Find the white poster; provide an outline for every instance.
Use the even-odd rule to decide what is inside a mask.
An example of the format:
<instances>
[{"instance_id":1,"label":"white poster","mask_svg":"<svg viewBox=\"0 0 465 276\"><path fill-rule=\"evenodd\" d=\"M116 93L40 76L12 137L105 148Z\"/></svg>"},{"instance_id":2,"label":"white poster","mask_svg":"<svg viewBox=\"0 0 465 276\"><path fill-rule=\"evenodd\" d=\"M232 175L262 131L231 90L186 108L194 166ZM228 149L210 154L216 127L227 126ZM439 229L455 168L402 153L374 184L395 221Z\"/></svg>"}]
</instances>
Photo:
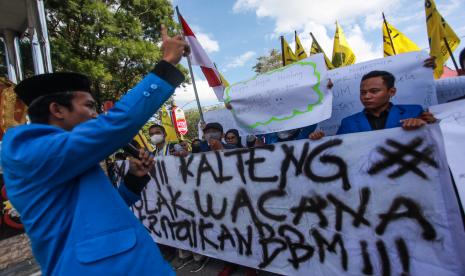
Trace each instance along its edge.
<instances>
[{"instance_id":1,"label":"white poster","mask_svg":"<svg viewBox=\"0 0 465 276\"><path fill-rule=\"evenodd\" d=\"M223 108L223 109L214 110L208 111L203 113L205 122L208 123L217 122L221 124L223 128L225 133L230 129L237 129L239 132L240 136L244 137L248 134L246 130L244 129L237 123L232 114L228 109ZM199 133L200 139L203 134L200 128L199 129Z\"/></svg>"},{"instance_id":2,"label":"white poster","mask_svg":"<svg viewBox=\"0 0 465 276\"><path fill-rule=\"evenodd\" d=\"M284 67L256 76L251 79L231 85L224 90L224 101L232 106L231 112L239 125L247 132L251 134L262 134L292 129L315 124L331 116L332 97L327 88L326 68L322 54L318 54Z\"/></svg>"},{"instance_id":3,"label":"white poster","mask_svg":"<svg viewBox=\"0 0 465 276\"><path fill-rule=\"evenodd\" d=\"M465 96L465 76L461 76L457 77L447 78L437 80L435 81L437 93L438 103L445 103L452 100Z\"/></svg>"},{"instance_id":4,"label":"white poster","mask_svg":"<svg viewBox=\"0 0 465 276\"><path fill-rule=\"evenodd\" d=\"M448 163L451 171L463 206L465 203L465 100L461 100L448 103L429 107L434 116L438 119L443 136Z\"/></svg>"},{"instance_id":5,"label":"white poster","mask_svg":"<svg viewBox=\"0 0 465 276\"><path fill-rule=\"evenodd\" d=\"M151 174L152 180L142 194L142 200L134 205L133 210L145 225L156 242L192 251L215 258L286 275L449 275L465 275L465 235L444 154L438 126L432 125L416 131L405 131L400 128L328 137L316 142L302 140L288 143L280 143L260 148L251 148L195 154L184 158L168 157L158 158Z\"/></svg>"},{"instance_id":6,"label":"white poster","mask_svg":"<svg viewBox=\"0 0 465 276\"><path fill-rule=\"evenodd\" d=\"M336 133L340 125L342 119L363 110L363 106L360 101L359 95L360 89L360 82L363 75L374 70L381 70L391 72L396 78L395 86L398 91L391 101L395 104L416 104L421 105L425 108L431 105L437 104L437 99L433 76L433 72L431 68L424 68L423 61L429 57L429 53L423 52L415 52L405 53L393 56L369 61L335 69L328 71L328 77L334 82L333 93L333 110L331 118L319 124L319 128L323 130L327 135L332 135Z\"/></svg>"}]
</instances>

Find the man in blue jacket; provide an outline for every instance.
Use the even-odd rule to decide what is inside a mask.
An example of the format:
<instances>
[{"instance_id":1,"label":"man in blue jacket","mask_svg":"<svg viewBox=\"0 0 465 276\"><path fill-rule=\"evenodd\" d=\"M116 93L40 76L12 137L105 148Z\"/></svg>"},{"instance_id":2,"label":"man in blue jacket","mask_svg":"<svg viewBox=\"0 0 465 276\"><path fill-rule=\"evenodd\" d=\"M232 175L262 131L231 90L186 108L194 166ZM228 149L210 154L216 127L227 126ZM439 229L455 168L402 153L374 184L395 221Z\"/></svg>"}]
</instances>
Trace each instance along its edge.
<instances>
[{"instance_id":1,"label":"man in blue jacket","mask_svg":"<svg viewBox=\"0 0 465 276\"><path fill-rule=\"evenodd\" d=\"M170 266L162 258L157 247L145 228L127 207L139 199L139 193L148 179L130 173L125 179L126 184L115 189L99 165L100 161L130 141L147 121L172 94L175 88L185 79L175 66L188 51L187 43L180 37L169 37L163 27L163 60L107 113L97 116L94 101L90 93L89 80L83 75L72 73L58 73L39 75L23 81L15 89L19 97L28 105L31 124L19 126L9 130L3 138L2 162L6 188L11 202L19 212L27 233L31 240L34 255L40 264L44 275L175 275ZM147 162L147 155L142 158Z\"/></svg>"},{"instance_id":2,"label":"man in blue jacket","mask_svg":"<svg viewBox=\"0 0 465 276\"><path fill-rule=\"evenodd\" d=\"M395 105L390 102L391 98L395 95L396 91L395 84L395 77L390 73L386 71L371 71L362 77L360 88L360 99L365 109L360 112L343 119L339 128L336 134L343 134L399 127L409 130L416 129L426 124L420 117L424 111L420 105Z\"/></svg>"}]
</instances>

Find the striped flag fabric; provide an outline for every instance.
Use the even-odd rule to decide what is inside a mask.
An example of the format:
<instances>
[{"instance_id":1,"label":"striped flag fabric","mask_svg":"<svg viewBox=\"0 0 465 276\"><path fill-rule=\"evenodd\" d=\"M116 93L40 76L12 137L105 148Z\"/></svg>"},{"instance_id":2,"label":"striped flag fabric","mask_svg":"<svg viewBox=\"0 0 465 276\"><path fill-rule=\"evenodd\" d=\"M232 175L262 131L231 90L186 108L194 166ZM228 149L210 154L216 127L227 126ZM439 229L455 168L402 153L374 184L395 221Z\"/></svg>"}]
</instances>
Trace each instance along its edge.
<instances>
[{"instance_id":1,"label":"striped flag fabric","mask_svg":"<svg viewBox=\"0 0 465 276\"><path fill-rule=\"evenodd\" d=\"M225 87L223 84L219 73L216 69L214 65L197 39L195 35L187 23L181 15L182 14L178 14L186 41L189 44L191 52L190 54L190 58L192 65L196 65L200 67L209 85L214 91L216 96L219 101L223 101L223 94Z\"/></svg>"}]
</instances>

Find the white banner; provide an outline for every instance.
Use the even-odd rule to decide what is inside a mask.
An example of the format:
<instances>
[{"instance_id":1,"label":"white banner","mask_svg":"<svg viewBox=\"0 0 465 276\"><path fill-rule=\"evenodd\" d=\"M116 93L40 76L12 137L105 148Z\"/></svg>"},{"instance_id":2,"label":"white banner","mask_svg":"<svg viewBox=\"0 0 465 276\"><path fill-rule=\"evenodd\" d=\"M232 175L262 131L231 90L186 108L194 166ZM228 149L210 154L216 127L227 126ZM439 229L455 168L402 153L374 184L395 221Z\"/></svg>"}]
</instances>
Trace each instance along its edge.
<instances>
[{"instance_id":1,"label":"white banner","mask_svg":"<svg viewBox=\"0 0 465 276\"><path fill-rule=\"evenodd\" d=\"M429 108L436 118L440 120L440 127L443 134L445 147L448 163L453 175L459 196L463 206L465 203L465 127L465 100L460 100L449 103L433 106Z\"/></svg>"},{"instance_id":2,"label":"white banner","mask_svg":"<svg viewBox=\"0 0 465 276\"><path fill-rule=\"evenodd\" d=\"M228 109L220 109L216 110L213 110L205 112L204 113L204 118L206 123L218 122L222 125L225 133L230 129L237 129L239 132L240 136L244 137L248 134L246 129L244 129L237 123L232 114ZM200 127L199 128L199 132L200 140L203 134Z\"/></svg>"},{"instance_id":3,"label":"white banner","mask_svg":"<svg viewBox=\"0 0 465 276\"><path fill-rule=\"evenodd\" d=\"M157 242L235 263L287 275L358 275L362 274L387 275L465 275L465 235L445 160L439 128L434 125L415 131L404 131L400 128L330 137L314 142L302 140L289 143L281 143L265 147L196 154L184 158L168 157L157 159L152 174L153 178L143 193L142 200L132 208Z\"/></svg>"},{"instance_id":4,"label":"white banner","mask_svg":"<svg viewBox=\"0 0 465 276\"><path fill-rule=\"evenodd\" d=\"M284 67L256 76L251 79L231 85L224 90L224 101L232 105L232 112L239 125L247 132L253 134L262 134L286 130L311 125L331 117L332 95L327 89L326 68L322 54L318 54Z\"/></svg>"}]
</instances>

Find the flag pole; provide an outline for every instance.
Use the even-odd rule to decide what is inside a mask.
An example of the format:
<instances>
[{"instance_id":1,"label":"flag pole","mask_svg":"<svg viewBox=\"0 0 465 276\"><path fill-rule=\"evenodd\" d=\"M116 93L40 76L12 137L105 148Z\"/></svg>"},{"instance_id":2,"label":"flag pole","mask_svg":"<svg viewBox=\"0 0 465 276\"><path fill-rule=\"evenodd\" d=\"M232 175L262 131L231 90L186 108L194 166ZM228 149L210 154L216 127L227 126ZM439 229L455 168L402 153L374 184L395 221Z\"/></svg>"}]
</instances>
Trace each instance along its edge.
<instances>
[{"instance_id":1,"label":"flag pole","mask_svg":"<svg viewBox=\"0 0 465 276\"><path fill-rule=\"evenodd\" d=\"M283 38L284 40L283 36L280 36L281 40L282 57L282 63L284 68L285 64L284 48L284 43Z\"/></svg>"},{"instance_id":2,"label":"flag pole","mask_svg":"<svg viewBox=\"0 0 465 276\"><path fill-rule=\"evenodd\" d=\"M190 57L190 55L186 56L188 64L190 74L192 79L193 86L197 104L198 109L200 116L201 123L205 123L205 122L199 99L197 89L193 72ZM182 26L181 18L179 10L177 6L175 7L178 19L179 24ZM184 33L182 30L181 34L184 39Z\"/></svg>"},{"instance_id":3,"label":"flag pole","mask_svg":"<svg viewBox=\"0 0 465 276\"><path fill-rule=\"evenodd\" d=\"M141 141L141 142L143 145L144 149L148 152L150 152L150 151L147 144L145 143L144 138L143 139L141 132L140 134L140 130L137 134L137 135Z\"/></svg>"},{"instance_id":4,"label":"flag pole","mask_svg":"<svg viewBox=\"0 0 465 276\"><path fill-rule=\"evenodd\" d=\"M336 32L338 35L338 41L340 41L339 31L339 27L336 19ZM344 53L340 52L339 53L340 57L340 61L341 63L339 67L342 67L343 63L344 63L342 58L343 58L342 54ZM334 49L333 50L334 52ZM334 66L334 63L333 64Z\"/></svg>"},{"instance_id":5,"label":"flag pole","mask_svg":"<svg viewBox=\"0 0 465 276\"><path fill-rule=\"evenodd\" d=\"M315 38L312 32L310 32L310 34L312 38L312 42L316 42L315 43L317 46L320 52L324 52L323 51L321 47Z\"/></svg>"},{"instance_id":6,"label":"flag pole","mask_svg":"<svg viewBox=\"0 0 465 276\"><path fill-rule=\"evenodd\" d=\"M387 22L383 11L382 14L382 15L384 23L385 26L388 34L388 36L390 40L391 45L394 55L396 55L396 53L392 39L390 30L387 24Z\"/></svg>"},{"instance_id":7,"label":"flag pole","mask_svg":"<svg viewBox=\"0 0 465 276\"><path fill-rule=\"evenodd\" d=\"M297 32L295 29L294 33L295 47L295 51L296 59L299 60L299 59L297 55L298 53L297 54L297 49L298 45L297 44Z\"/></svg>"},{"instance_id":8,"label":"flag pole","mask_svg":"<svg viewBox=\"0 0 465 276\"><path fill-rule=\"evenodd\" d=\"M216 63L213 62L213 64L215 68L218 73L219 75L220 73L220 71L219 71L217 66ZM223 81L221 77L222 76L218 76L219 79L222 86L224 86Z\"/></svg>"},{"instance_id":9,"label":"flag pole","mask_svg":"<svg viewBox=\"0 0 465 276\"><path fill-rule=\"evenodd\" d=\"M180 132L179 134L176 126L176 122L174 120L174 111L175 107L177 107L174 101L174 99L172 99L170 103L171 109L170 107L169 114L171 121L171 123L175 133L177 139L180 140L181 133L180 135Z\"/></svg>"},{"instance_id":10,"label":"flag pole","mask_svg":"<svg viewBox=\"0 0 465 276\"><path fill-rule=\"evenodd\" d=\"M458 73L459 70L458 65L453 55L452 51L446 38L444 36L444 41L447 49L451 57L455 68Z\"/></svg>"}]
</instances>

